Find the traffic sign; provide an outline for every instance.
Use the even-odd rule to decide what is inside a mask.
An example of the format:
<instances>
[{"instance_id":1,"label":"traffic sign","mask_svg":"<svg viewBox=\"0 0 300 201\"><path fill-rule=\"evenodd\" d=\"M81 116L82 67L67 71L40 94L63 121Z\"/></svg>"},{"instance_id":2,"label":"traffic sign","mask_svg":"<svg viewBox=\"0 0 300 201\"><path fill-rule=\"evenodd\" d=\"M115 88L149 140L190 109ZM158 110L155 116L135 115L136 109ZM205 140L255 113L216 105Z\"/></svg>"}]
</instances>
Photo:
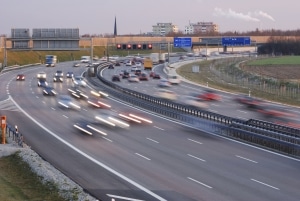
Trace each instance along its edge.
<instances>
[{"instance_id":1,"label":"traffic sign","mask_svg":"<svg viewBox=\"0 0 300 201\"><path fill-rule=\"evenodd\" d=\"M222 46L241 46L250 45L251 43L250 37L222 37Z\"/></svg>"},{"instance_id":2,"label":"traffic sign","mask_svg":"<svg viewBox=\"0 0 300 201\"><path fill-rule=\"evenodd\" d=\"M174 47L192 47L192 39L189 37L175 37L174 40L173 45L174 43Z\"/></svg>"}]
</instances>

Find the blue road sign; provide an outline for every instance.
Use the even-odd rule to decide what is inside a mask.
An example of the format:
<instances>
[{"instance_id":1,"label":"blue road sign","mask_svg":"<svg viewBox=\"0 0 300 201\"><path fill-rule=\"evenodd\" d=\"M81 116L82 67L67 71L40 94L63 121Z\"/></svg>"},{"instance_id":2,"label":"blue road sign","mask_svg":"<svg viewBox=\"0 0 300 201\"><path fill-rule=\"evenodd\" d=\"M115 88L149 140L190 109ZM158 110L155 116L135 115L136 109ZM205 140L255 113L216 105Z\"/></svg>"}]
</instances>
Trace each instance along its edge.
<instances>
[{"instance_id":1,"label":"blue road sign","mask_svg":"<svg viewBox=\"0 0 300 201\"><path fill-rule=\"evenodd\" d=\"M189 37L175 37L174 40L173 45L174 43L174 47L192 47L192 39Z\"/></svg>"},{"instance_id":2,"label":"blue road sign","mask_svg":"<svg viewBox=\"0 0 300 201\"><path fill-rule=\"evenodd\" d=\"M241 46L250 45L251 43L250 37L222 37L222 46Z\"/></svg>"}]
</instances>

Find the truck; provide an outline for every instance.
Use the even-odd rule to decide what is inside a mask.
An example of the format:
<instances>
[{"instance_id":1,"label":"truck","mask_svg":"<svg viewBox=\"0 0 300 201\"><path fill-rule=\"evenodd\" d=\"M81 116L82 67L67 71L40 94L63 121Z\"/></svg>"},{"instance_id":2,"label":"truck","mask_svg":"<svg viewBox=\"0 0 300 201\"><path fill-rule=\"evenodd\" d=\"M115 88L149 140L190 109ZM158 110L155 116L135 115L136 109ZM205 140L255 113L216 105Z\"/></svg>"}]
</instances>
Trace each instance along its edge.
<instances>
[{"instance_id":1,"label":"truck","mask_svg":"<svg viewBox=\"0 0 300 201\"><path fill-rule=\"evenodd\" d=\"M145 58L144 61L144 70L150 70L151 71L153 67L153 63L151 58Z\"/></svg>"},{"instance_id":2,"label":"truck","mask_svg":"<svg viewBox=\"0 0 300 201\"><path fill-rule=\"evenodd\" d=\"M159 64L159 53L152 53L151 52L150 57L154 65L157 64Z\"/></svg>"},{"instance_id":3,"label":"truck","mask_svg":"<svg viewBox=\"0 0 300 201\"><path fill-rule=\"evenodd\" d=\"M165 63L166 61L166 53L160 53L159 56L159 63Z\"/></svg>"},{"instance_id":4,"label":"truck","mask_svg":"<svg viewBox=\"0 0 300 201\"><path fill-rule=\"evenodd\" d=\"M57 62L57 56L55 55L46 55L45 58L45 63L46 67L55 67L55 66Z\"/></svg>"}]
</instances>

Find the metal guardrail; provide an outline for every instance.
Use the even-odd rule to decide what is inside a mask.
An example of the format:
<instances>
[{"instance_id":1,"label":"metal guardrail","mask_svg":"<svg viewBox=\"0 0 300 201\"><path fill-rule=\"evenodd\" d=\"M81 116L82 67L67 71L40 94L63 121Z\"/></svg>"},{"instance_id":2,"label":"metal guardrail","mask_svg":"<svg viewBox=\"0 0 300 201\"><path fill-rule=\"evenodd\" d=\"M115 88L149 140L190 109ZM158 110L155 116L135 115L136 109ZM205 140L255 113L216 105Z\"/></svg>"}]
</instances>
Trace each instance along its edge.
<instances>
[{"instance_id":1,"label":"metal guardrail","mask_svg":"<svg viewBox=\"0 0 300 201\"><path fill-rule=\"evenodd\" d=\"M266 148L296 157L300 157L300 141L299 134L300 130L279 125L268 122L264 122L259 120L251 119L247 121L197 109L178 103L173 102L124 88L109 81L100 76L100 70L112 63L101 64L101 68L97 70L97 77L101 82L88 78L91 83L96 86L115 97L131 104L154 112L187 124L197 128L200 130L205 131L235 139Z\"/></svg>"}]
</instances>

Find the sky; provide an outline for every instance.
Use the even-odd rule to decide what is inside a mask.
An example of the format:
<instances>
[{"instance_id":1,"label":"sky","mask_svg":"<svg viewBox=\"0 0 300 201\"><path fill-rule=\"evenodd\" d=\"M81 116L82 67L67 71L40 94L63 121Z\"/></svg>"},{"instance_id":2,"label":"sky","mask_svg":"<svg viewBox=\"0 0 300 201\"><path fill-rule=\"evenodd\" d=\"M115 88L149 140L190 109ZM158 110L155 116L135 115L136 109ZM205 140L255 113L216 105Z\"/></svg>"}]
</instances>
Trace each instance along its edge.
<instances>
[{"instance_id":1,"label":"sky","mask_svg":"<svg viewBox=\"0 0 300 201\"><path fill-rule=\"evenodd\" d=\"M11 28L29 28L32 34L32 29L37 28L79 28L79 35L88 34L112 34L114 30L114 22L116 17L118 34L135 34L152 32L152 26L158 23L171 23L178 26L180 31L184 31L184 29L189 23L206 22L212 22L219 25L219 32L233 31L242 32L253 31L257 29L264 30L276 29L277 30L295 30L300 29L300 23L297 17L299 14L299 0L293 0L278 1L270 0L108 0L106 1L100 0L1 0L0 5L0 34L5 34L11 36Z\"/></svg>"}]
</instances>

